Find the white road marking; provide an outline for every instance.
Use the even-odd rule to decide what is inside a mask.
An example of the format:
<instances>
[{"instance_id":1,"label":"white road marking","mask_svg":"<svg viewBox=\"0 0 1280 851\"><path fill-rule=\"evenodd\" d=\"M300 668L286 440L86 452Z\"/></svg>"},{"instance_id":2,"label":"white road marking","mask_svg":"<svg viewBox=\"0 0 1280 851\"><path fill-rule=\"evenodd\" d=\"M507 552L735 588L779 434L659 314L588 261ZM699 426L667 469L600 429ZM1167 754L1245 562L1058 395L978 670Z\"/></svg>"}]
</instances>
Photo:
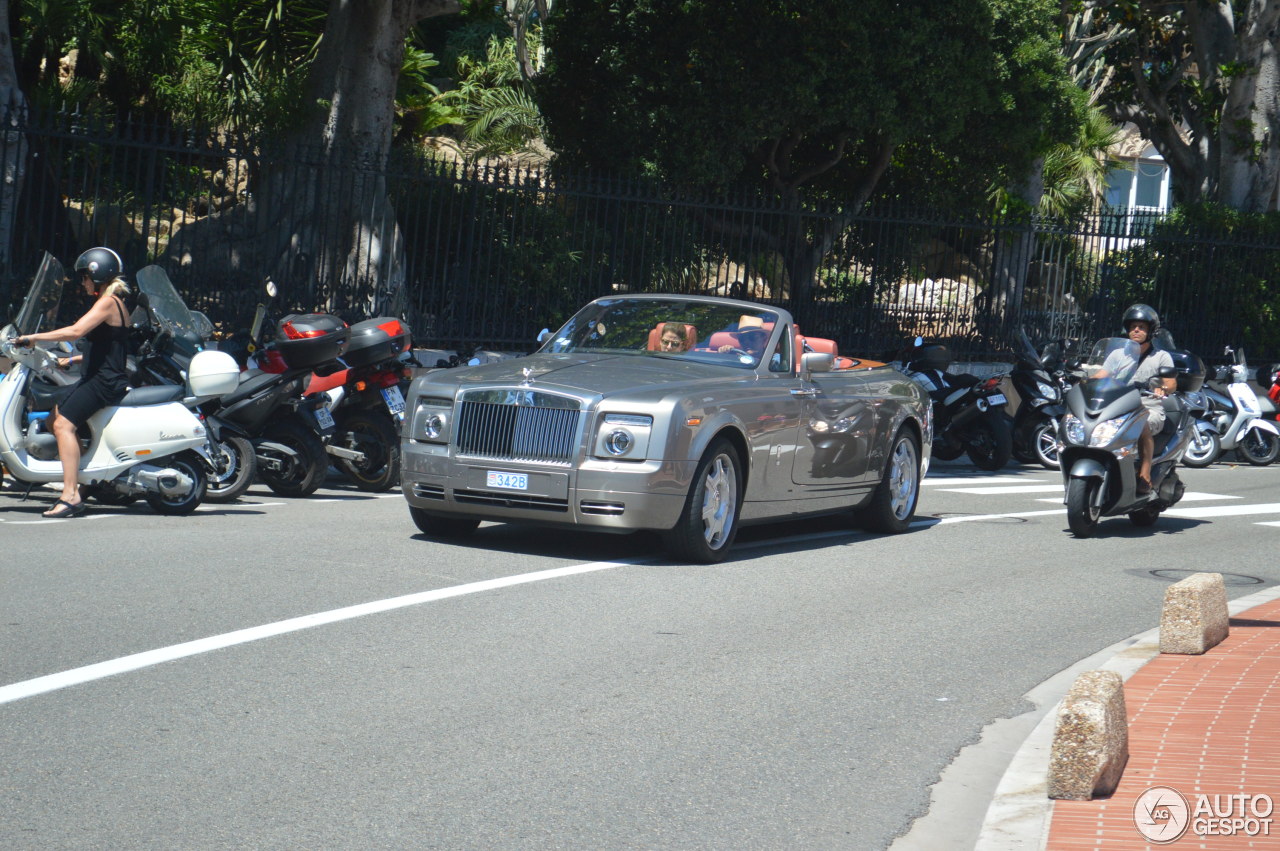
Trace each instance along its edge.
<instances>
[{"instance_id":1,"label":"white road marking","mask_svg":"<svg viewBox=\"0 0 1280 851\"><path fill-rule=\"evenodd\" d=\"M1031 483L1044 481L1042 479L1008 476L993 475L989 476L965 477L929 476L922 480L921 485L940 485L944 486L1011 483Z\"/></svg>"},{"instance_id":2,"label":"white road marking","mask_svg":"<svg viewBox=\"0 0 1280 851\"><path fill-rule=\"evenodd\" d=\"M1168 515L1189 518L1202 518L1228 516L1238 516L1254 514L1275 514L1280 513L1280 503L1266 503L1262 504L1255 504L1220 506L1211 506L1183 509L1175 507L1163 512Z\"/></svg>"},{"instance_id":3,"label":"white road marking","mask_svg":"<svg viewBox=\"0 0 1280 851\"><path fill-rule=\"evenodd\" d=\"M1226 495L1197 492L1185 492L1180 502L1195 501L1241 499L1242 497L1234 495ZM1049 499L1043 498L1036 500L1042 502L1062 502L1062 499Z\"/></svg>"},{"instance_id":4,"label":"white road marking","mask_svg":"<svg viewBox=\"0 0 1280 851\"><path fill-rule=\"evenodd\" d=\"M967 515L943 518L935 522L939 524L946 524L987 520L993 519L1047 516L1067 513L1065 507L1064 509L1044 510L978 515Z\"/></svg>"},{"instance_id":5,"label":"white road marking","mask_svg":"<svg viewBox=\"0 0 1280 851\"><path fill-rule=\"evenodd\" d=\"M1261 521L1254 524L1259 525L1276 527L1280 527L1280 521Z\"/></svg>"},{"instance_id":6,"label":"white road marking","mask_svg":"<svg viewBox=\"0 0 1280 851\"><path fill-rule=\"evenodd\" d=\"M630 561L604 561L515 575L406 595L294 618L222 634L127 656L0 687L0 705L9 702L184 658L281 635L361 617L456 597L542 581L578 575L642 563L648 559Z\"/></svg>"},{"instance_id":7,"label":"white road marking","mask_svg":"<svg viewBox=\"0 0 1280 851\"><path fill-rule=\"evenodd\" d=\"M960 493L986 495L1033 493L1061 492L1064 487L1060 484L1044 485L1016 485L985 487L951 488L942 488L941 491Z\"/></svg>"}]
</instances>

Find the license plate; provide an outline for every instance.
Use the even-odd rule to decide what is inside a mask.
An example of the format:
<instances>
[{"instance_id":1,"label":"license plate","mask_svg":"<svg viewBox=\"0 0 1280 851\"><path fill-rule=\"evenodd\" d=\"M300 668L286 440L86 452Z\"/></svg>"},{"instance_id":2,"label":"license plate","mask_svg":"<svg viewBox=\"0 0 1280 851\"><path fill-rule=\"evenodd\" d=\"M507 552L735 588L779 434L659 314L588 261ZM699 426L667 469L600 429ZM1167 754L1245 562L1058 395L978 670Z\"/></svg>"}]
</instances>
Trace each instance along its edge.
<instances>
[{"instance_id":1,"label":"license plate","mask_svg":"<svg viewBox=\"0 0 1280 851\"><path fill-rule=\"evenodd\" d=\"M405 402L399 386L390 386L392 387L383 388L381 392L389 412L393 415L402 420L404 414Z\"/></svg>"},{"instance_id":2,"label":"license plate","mask_svg":"<svg viewBox=\"0 0 1280 851\"><path fill-rule=\"evenodd\" d=\"M494 471L486 471L486 487L518 490L528 490L528 475L521 473L510 473Z\"/></svg>"},{"instance_id":3,"label":"license plate","mask_svg":"<svg viewBox=\"0 0 1280 851\"><path fill-rule=\"evenodd\" d=\"M997 394L992 394L986 397L988 403L992 405L1002 405L1008 403L1006 398L1003 394L995 393Z\"/></svg>"},{"instance_id":4,"label":"license plate","mask_svg":"<svg viewBox=\"0 0 1280 851\"><path fill-rule=\"evenodd\" d=\"M322 430L334 429L335 423L328 409L321 406L317 406L314 411L315 416L318 424Z\"/></svg>"}]
</instances>

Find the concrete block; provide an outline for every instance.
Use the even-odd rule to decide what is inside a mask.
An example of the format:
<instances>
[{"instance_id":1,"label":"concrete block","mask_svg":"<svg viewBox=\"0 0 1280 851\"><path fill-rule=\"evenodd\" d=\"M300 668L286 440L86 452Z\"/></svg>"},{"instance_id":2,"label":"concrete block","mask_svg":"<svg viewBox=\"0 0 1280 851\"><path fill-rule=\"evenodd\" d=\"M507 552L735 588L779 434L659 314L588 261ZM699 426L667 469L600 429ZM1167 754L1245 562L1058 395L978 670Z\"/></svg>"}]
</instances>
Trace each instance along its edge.
<instances>
[{"instance_id":1,"label":"concrete block","mask_svg":"<svg viewBox=\"0 0 1280 851\"><path fill-rule=\"evenodd\" d=\"M1048 797L1056 799L1088 800L1095 794L1107 795L1114 791L1124 770L1129 754L1126 710L1121 675L1110 671L1088 671L1079 675L1064 699L1058 713L1050 754L1048 781Z\"/></svg>"},{"instance_id":2,"label":"concrete block","mask_svg":"<svg viewBox=\"0 0 1280 851\"><path fill-rule=\"evenodd\" d=\"M1196 655L1203 654L1226 638L1229 633L1229 614L1223 577L1220 573L1196 573L1172 585L1166 590L1159 630L1161 653Z\"/></svg>"}]
</instances>

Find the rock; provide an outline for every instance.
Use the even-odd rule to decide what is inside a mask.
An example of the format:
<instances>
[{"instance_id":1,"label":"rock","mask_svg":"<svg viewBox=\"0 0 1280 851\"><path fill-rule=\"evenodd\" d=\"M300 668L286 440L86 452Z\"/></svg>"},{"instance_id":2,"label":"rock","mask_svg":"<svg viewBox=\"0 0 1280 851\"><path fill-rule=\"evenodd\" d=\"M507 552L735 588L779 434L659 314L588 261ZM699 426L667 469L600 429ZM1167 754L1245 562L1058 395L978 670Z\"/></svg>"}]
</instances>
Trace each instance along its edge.
<instances>
[{"instance_id":1,"label":"rock","mask_svg":"<svg viewBox=\"0 0 1280 851\"><path fill-rule=\"evenodd\" d=\"M1196 655L1203 654L1226 638L1229 633L1229 615L1222 573L1197 573L1170 586L1166 591L1160 623L1160 649L1161 653Z\"/></svg>"},{"instance_id":2,"label":"rock","mask_svg":"<svg viewBox=\"0 0 1280 851\"><path fill-rule=\"evenodd\" d=\"M1059 711L1051 749L1048 779L1048 797L1056 799L1088 800L1095 794L1107 795L1115 790L1128 759L1127 720L1122 679L1118 673L1107 671L1089 671L1079 675L1064 699Z\"/></svg>"}]
</instances>

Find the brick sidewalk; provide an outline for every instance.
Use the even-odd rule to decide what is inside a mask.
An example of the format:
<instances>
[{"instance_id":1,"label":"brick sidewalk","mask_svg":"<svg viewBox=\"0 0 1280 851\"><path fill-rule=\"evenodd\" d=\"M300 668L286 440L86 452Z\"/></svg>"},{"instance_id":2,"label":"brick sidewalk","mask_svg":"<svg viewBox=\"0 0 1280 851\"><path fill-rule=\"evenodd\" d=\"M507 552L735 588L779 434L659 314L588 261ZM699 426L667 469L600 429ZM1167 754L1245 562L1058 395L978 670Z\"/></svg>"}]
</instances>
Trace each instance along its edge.
<instances>
[{"instance_id":1,"label":"brick sidewalk","mask_svg":"<svg viewBox=\"0 0 1280 851\"><path fill-rule=\"evenodd\" d=\"M1158 655L1125 682L1130 757L1116 792L1109 798L1086 801L1055 801L1046 847L1047 851L1125 851L1129 849L1280 849L1280 599L1231 618L1228 638L1202 656ZM1144 792L1159 785L1177 791L1187 803L1188 828L1176 841L1150 842L1135 826L1135 805ZM1194 835L1200 794L1221 814L1253 816L1248 801L1253 800L1260 822L1248 823L1255 835ZM1264 794L1277 804L1276 812L1268 814ZM1228 795L1254 796L1244 802L1227 800ZM1157 793L1143 797L1144 808L1161 795ZM1271 819L1269 835L1262 832L1266 818ZM1176 802L1176 796L1164 793L1165 800Z\"/></svg>"}]
</instances>

